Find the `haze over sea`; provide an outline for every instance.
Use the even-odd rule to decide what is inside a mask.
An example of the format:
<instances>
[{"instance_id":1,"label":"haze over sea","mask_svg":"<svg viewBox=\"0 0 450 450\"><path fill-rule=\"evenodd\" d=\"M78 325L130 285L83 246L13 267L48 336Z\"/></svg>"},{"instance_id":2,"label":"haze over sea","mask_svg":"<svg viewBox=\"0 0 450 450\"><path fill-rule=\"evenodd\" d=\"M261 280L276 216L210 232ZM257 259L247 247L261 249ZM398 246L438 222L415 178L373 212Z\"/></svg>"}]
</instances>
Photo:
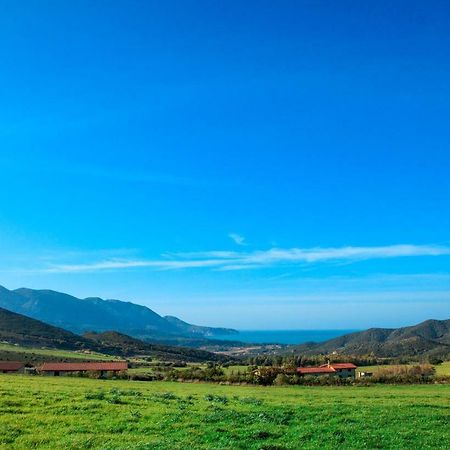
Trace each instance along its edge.
<instances>
[{"instance_id":1,"label":"haze over sea","mask_svg":"<svg viewBox=\"0 0 450 450\"><path fill-rule=\"evenodd\" d=\"M328 330L239 330L239 334L214 336L215 339L238 341L249 343L263 344L264 343L293 344L299 344L307 342L321 342L359 330L350 329L342 330L334 330L330 329Z\"/></svg>"}]
</instances>

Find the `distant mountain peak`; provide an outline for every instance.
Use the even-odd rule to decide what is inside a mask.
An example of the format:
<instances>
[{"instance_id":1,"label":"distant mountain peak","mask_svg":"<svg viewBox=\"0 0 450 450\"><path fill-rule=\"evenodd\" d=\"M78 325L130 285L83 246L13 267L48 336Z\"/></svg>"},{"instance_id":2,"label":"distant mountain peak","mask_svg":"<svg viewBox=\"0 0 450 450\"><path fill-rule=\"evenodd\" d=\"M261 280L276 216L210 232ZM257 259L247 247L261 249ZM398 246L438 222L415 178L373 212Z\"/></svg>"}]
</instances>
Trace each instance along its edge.
<instances>
[{"instance_id":1,"label":"distant mountain peak","mask_svg":"<svg viewBox=\"0 0 450 450\"><path fill-rule=\"evenodd\" d=\"M171 316L166 318L162 317L148 307L130 302L113 299L103 299L99 297L88 297L84 299L80 299L71 295L47 289L36 290L27 288L21 288L12 290L2 287L0 291L0 306L15 312L79 333L94 330L100 332L113 329L128 334L136 336L152 335L159 338L179 336L196 338L221 334L227 334L235 330L221 329L192 325Z\"/></svg>"}]
</instances>

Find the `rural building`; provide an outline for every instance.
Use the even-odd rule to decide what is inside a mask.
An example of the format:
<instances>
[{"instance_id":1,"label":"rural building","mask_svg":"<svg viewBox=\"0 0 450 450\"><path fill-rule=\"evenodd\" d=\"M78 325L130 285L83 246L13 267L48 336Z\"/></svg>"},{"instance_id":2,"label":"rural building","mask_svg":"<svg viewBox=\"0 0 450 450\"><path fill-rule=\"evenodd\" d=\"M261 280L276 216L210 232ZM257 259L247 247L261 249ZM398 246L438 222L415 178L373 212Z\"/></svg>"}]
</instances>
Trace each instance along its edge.
<instances>
[{"instance_id":1,"label":"rural building","mask_svg":"<svg viewBox=\"0 0 450 450\"><path fill-rule=\"evenodd\" d=\"M22 362L12 361L0 361L0 373L22 373L24 370L24 365Z\"/></svg>"},{"instance_id":2,"label":"rural building","mask_svg":"<svg viewBox=\"0 0 450 450\"><path fill-rule=\"evenodd\" d=\"M360 378L366 378L371 377L373 376L373 372L361 371L359 372L357 372L357 377Z\"/></svg>"},{"instance_id":3,"label":"rural building","mask_svg":"<svg viewBox=\"0 0 450 450\"><path fill-rule=\"evenodd\" d=\"M125 361L120 361L116 362L98 362L64 363L43 363L43 365L38 368L38 371L43 374L57 376L69 373L75 373L79 372L83 373L90 372L99 372L101 376L109 372L115 373L127 371L128 367L128 363Z\"/></svg>"},{"instance_id":4,"label":"rural building","mask_svg":"<svg viewBox=\"0 0 450 450\"><path fill-rule=\"evenodd\" d=\"M301 367L297 368L297 373L302 376L306 375L319 376L326 375L337 376L343 378L355 378L355 373L357 366L351 363L330 363L315 367Z\"/></svg>"}]
</instances>

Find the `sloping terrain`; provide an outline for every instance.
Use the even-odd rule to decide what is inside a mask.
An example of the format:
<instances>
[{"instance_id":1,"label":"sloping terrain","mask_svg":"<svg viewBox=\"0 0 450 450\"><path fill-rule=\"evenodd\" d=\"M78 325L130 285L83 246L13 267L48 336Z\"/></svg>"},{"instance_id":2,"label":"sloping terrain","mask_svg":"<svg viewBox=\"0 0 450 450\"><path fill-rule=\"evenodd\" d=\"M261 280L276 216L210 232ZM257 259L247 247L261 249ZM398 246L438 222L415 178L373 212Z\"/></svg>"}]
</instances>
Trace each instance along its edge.
<instances>
[{"instance_id":1,"label":"sloping terrain","mask_svg":"<svg viewBox=\"0 0 450 450\"><path fill-rule=\"evenodd\" d=\"M142 355L151 356L158 359L176 361L196 362L205 361L212 361L221 362L228 361L232 358L206 351L183 347L148 343L132 337L113 331L109 331L101 333L86 333L84 337L99 344L104 350L113 353L120 354L124 356L133 356Z\"/></svg>"},{"instance_id":2,"label":"sloping terrain","mask_svg":"<svg viewBox=\"0 0 450 450\"><path fill-rule=\"evenodd\" d=\"M9 348L1 348L2 353L16 353L14 346L19 345L37 349L44 348L64 350L74 350L90 352L98 352L103 354L124 357L144 355L163 360L172 361L200 362L211 361L227 361L231 358L206 351L166 345L150 344L126 335L112 331L99 334L91 332L84 336L80 336L71 332L19 314L0 308L0 343L11 344ZM88 352L85 359L92 359Z\"/></svg>"},{"instance_id":3,"label":"sloping terrain","mask_svg":"<svg viewBox=\"0 0 450 450\"><path fill-rule=\"evenodd\" d=\"M450 320L428 320L417 325L395 329L374 328L360 332L353 333L342 336L320 343L307 343L294 347L296 353L315 354L329 354L334 352L351 355L366 355L371 354L381 357L395 357L425 355L438 355L445 356L450 354Z\"/></svg>"},{"instance_id":4,"label":"sloping terrain","mask_svg":"<svg viewBox=\"0 0 450 450\"><path fill-rule=\"evenodd\" d=\"M97 344L73 333L57 327L52 326L37 320L0 308L0 341L28 346L56 348L70 350L78 350L85 349L98 350Z\"/></svg>"}]
</instances>

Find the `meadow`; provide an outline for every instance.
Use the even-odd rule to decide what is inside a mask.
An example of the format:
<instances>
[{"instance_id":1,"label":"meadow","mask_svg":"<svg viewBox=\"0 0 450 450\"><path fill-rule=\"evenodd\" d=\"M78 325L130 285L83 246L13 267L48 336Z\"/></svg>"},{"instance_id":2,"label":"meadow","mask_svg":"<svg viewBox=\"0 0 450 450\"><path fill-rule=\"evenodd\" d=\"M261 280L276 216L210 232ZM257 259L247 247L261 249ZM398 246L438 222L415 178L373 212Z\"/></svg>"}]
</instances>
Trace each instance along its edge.
<instances>
[{"instance_id":1,"label":"meadow","mask_svg":"<svg viewBox=\"0 0 450 450\"><path fill-rule=\"evenodd\" d=\"M93 352L85 353L68 350L39 348L21 346L10 344L0 343L0 359L10 360L14 360L14 359L25 362L40 362L52 360L109 360L118 359L116 357Z\"/></svg>"},{"instance_id":2,"label":"meadow","mask_svg":"<svg viewBox=\"0 0 450 450\"><path fill-rule=\"evenodd\" d=\"M449 361L442 362L444 363L433 365L434 369L435 367L436 375L439 376L449 376L450 374L450 361ZM393 365L378 365L374 366L364 366L358 367L357 371L363 372L362 371L372 372L375 374L378 370L393 367Z\"/></svg>"},{"instance_id":3,"label":"meadow","mask_svg":"<svg viewBox=\"0 0 450 450\"><path fill-rule=\"evenodd\" d=\"M158 382L137 382L87 379L83 378L0 375L0 449L40 448L45 449L185 449L250 449L271 450L282 449L347 447L352 448L445 449L450 441L450 385L375 385L368 387L302 387L298 386L270 387Z\"/></svg>"}]
</instances>

